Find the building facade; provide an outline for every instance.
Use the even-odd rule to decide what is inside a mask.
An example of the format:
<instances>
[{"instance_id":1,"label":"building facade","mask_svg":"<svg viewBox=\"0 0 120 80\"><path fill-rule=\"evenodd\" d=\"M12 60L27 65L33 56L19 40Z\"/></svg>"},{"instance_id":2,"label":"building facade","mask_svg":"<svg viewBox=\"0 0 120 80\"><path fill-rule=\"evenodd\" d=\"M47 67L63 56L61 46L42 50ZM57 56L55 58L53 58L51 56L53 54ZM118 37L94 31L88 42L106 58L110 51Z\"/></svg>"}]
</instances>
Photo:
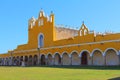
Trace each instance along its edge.
<instances>
[{"instance_id":1,"label":"building facade","mask_svg":"<svg viewBox=\"0 0 120 80\"><path fill-rule=\"evenodd\" d=\"M103 34L99 33L95 33L94 31L90 31L83 22L79 30L71 29L63 27L58 27L55 25L54 14L51 12L50 16L45 16L44 11L41 10L37 19L36 19L33 17L29 20L28 25L28 41L27 43L22 45L18 45L17 48L4 54L0 54L0 65L15 65L19 66L24 65L28 66L39 65L88 65L105 66L120 65L120 33L107 33L107 32Z\"/></svg>"}]
</instances>

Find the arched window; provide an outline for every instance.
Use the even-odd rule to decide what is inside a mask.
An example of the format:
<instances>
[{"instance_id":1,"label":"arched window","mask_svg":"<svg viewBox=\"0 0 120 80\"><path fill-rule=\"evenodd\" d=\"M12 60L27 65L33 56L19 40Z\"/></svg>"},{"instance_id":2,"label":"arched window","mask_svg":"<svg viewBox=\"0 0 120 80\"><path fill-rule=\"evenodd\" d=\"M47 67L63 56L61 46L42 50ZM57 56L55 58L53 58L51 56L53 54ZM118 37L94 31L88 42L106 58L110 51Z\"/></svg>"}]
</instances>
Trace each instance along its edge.
<instances>
[{"instance_id":1,"label":"arched window","mask_svg":"<svg viewBox=\"0 0 120 80\"><path fill-rule=\"evenodd\" d=\"M40 19L38 23L39 26L43 26L43 19Z\"/></svg>"},{"instance_id":2,"label":"arched window","mask_svg":"<svg viewBox=\"0 0 120 80\"><path fill-rule=\"evenodd\" d=\"M38 45L39 48L44 46L44 38L43 34L41 34L39 35L39 39L38 42L39 40Z\"/></svg>"}]
</instances>

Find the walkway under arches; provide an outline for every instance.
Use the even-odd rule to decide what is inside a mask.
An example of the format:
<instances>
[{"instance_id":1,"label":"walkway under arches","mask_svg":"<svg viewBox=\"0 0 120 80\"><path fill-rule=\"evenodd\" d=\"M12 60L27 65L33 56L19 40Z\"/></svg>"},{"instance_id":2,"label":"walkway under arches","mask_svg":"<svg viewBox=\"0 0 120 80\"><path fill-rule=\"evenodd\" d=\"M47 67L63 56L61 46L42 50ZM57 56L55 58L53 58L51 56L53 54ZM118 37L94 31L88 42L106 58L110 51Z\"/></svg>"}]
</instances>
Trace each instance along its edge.
<instances>
[{"instance_id":1,"label":"walkway under arches","mask_svg":"<svg viewBox=\"0 0 120 80\"><path fill-rule=\"evenodd\" d=\"M70 65L71 61L68 54L67 53L63 53L62 58L62 65Z\"/></svg>"},{"instance_id":2,"label":"walkway under arches","mask_svg":"<svg viewBox=\"0 0 120 80\"><path fill-rule=\"evenodd\" d=\"M36 55L34 55L33 60L33 65L37 65L38 63L38 56Z\"/></svg>"},{"instance_id":3,"label":"walkway under arches","mask_svg":"<svg viewBox=\"0 0 120 80\"><path fill-rule=\"evenodd\" d=\"M54 56L54 65L61 65L61 58L59 53L56 53Z\"/></svg>"},{"instance_id":4,"label":"walkway under arches","mask_svg":"<svg viewBox=\"0 0 120 80\"><path fill-rule=\"evenodd\" d=\"M31 54L29 57L28 65L31 66L33 65L33 61L32 56Z\"/></svg>"},{"instance_id":5,"label":"walkway under arches","mask_svg":"<svg viewBox=\"0 0 120 80\"><path fill-rule=\"evenodd\" d=\"M41 65L46 65L46 62L45 55L42 54L41 57Z\"/></svg>"},{"instance_id":6,"label":"walkway under arches","mask_svg":"<svg viewBox=\"0 0 120 80\"><path fill-rule=\"evenodd\" d=\"M79 56L77 52L72 52L71 57L71 64L74 65L80 65L80 60Z\"/></svg>"},{"instance_id":7,"label":"walkway under arches","mask_svg":"<svg viewBox=\"0 0 120 80\"><path fill-rule=\"evenodd\" d=\"M104 65L104 57L102 52L98 50L95 50L93 53L92 58L93 56L93 60L91 61L93 61L93 65L97 65L100 66Z\"/></svg>"},{"instance_id":8,"label":"walkway under arches","mask_svg":"<svg viewBox=\"0 0 120 80\"><path fill-rule=\"evenodd\" d=\"M116 51L112 49L108 49L105 53L106 60L105 58L106 62L106 65L119 65L119 56L118 56Z\"/></svg>"},{"instance_id":9,"label":"walkway under arches","mask_svg":"<svg viewBox=\"0 0 120 80\"><path fill-rule=\"evenodd\" d=\"M83 51L81 54L81 65L89 65L90 63L90 59L89 58L90 56L88 52L87 51Z\"/></svg>"},{"instance_id":10,"label":"walkway under arches","mask_svg":"<svg viewBox=\"0 0 120 80\"><path fill-rule=\"evenodd\" d=\"M28 63L28 56L25 56L25 64L27 67Z\"/></svg>"},{"instance_id":11,"label":"walkway under arches","mask_svg":"<svg viewBox=\"0 0 120 80\"><path fill-rule=\"evenodd\" d=\"M49 65L53 65L53 59L51 54L48 54L47 56L48 60L47 58L47 64Z\"/></svg>"}]
</instances>

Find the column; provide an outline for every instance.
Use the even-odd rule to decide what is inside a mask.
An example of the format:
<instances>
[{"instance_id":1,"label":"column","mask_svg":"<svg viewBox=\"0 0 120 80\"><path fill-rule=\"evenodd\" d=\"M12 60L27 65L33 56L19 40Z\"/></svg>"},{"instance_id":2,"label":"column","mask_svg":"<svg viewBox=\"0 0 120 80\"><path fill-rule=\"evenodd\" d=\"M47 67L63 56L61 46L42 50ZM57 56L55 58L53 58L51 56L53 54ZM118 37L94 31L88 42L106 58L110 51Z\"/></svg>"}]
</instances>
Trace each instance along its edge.
<instances>
[{"instance_id":1,"label":"column","mask_svg":"<svg viewBox=\"0 0 120 80\"><path fill-rule=\"evenodd\" d=\"M45 65L48 65L48 60L46 55L45 58Z\"/></svg>"},{"instance_id":2,"label":"column","mask_svg":"<svg viewBox=\"0 0 120 80\"><path fill-rule=\"evenodd\" d=\"M61 55L61 65L63 65L63 57Z\"/></svg>"},{"instance_id":3,"label":"column","mask_svg":"<svg viewBox=\"0 0 120 80\"><path fill-rule=\"evenodd\" d=\"M23 56L23 59L21 67L22 65L24 68L25 64L25 56Z\"/></svg>"},{"instance_id":4,"label":"column","mask_svg":"<svg viewBox=\"0 0 120 80\"><path fill-rule=\"evenodd\" d=\"M118 54L119 62L119 67L120 65L120 49L119 52L119 56Z\"/></svg>"},{"instance_id":5,"label":"column","mask_svg":"<svg viewBox=\"0 0 120 80\"><path fill-rule=\"evenodd\" d=\"M38 53L38 65L40 65L40 55Z\"/></svg>"},{"instance_id":6,"label":"column","mask_svg":"<svg viewBox=\"0 0 120 80\"><path fill-rule=\"evenodd\" d=\"M56 58L52 57L53 63L54 66L55 64L55 59Z\"/></svg>"},{"instance_id":7,"label":"column","mask_svg":"<svg viewBox=\"0 0 120 80\"><path fill-rule=\"evenodd\" d=\"M93 62L93 56L91 56L91 65L93 66L94 65Z\"/></svg>"},{"instance_id":8,"label":"column","mask_svg":"<svg viewBox=\"0 0 120 80\"><path fill-rule=\"evenodd\" d=\"M79 56L80 62L80 66L81 64L81 56Z\"/></svg>"},{"instance_id":9,"label":"column","mask_svg":"<svg viewBox=\"0 0 120 80\"><path fill-rule=\"evenodd\" d=\"M103 55L104 61L104 66L106 66L106 55Z\"/></svg>"},{"instance_id":10,"label":"column","mask_svg":"<svg viewBox=\"0 0 120 80\"><path fill-rule=\"evenodd\" d=\"M73 56L69 55L70 61L70 65L72 65L72 57Z\"/></svg>"}]
</instances>

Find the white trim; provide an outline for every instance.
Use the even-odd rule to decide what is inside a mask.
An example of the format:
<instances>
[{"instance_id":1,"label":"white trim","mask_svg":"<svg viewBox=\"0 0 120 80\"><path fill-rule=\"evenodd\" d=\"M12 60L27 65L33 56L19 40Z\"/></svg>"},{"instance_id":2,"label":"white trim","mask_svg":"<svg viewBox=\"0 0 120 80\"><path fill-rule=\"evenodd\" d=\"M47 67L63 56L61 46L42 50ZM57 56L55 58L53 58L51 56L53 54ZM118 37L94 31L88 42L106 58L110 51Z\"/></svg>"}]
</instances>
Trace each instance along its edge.
<instances>
[{"instance_id":1,"label":"white trim","mask_svg":"<svg viewBox=\"0 0 120 80\"><path fill-rule=\"evenodd\" d=\"M87 52L89 55L90 57L90 51L85 49L86 50L82 50L79 55L79 57L82 57L83 52Z\"/></svg>"},{"instance_id":2,"label":"white trim","mask_svg":"<svg viewBox=\"0 0 120 80\"><path fill-rule=\"evenodd\" d=\"M46 55L42 53L41 55L40 53L40 58L41 60L41 56L44 55L46 59Z\"/></svg>"},{"instance_id":3,"label":"white trim","mask_svg":"<svg viewBox=\"0 0 120 80\"><path fill-rule=\"evenodd\" d=\"M55 52L53 55L53 58L55 58L55 55L58 54L60 55L61 58L61 56L59 52Z\"/></svg>"},{"instance_id":4,"label":"white trim","mask_svg":"<svg viewBox=\"0 0 120 80\"><path fill-rule=\"evenodd\" d=\"M50 53L46 54L47 59L49 54L50 55L53 57L51 53L49 52Z\"/></svg>"},{"instance_id":5,"label":"white trim","mask_svg":"<svg viewBox=\"0 0 120 80\"><path fill-rule=\"evenodd\" d=\"M67 53L68 57L69 55L67 51L64 51L61 55L62 58L64 54Z\"/></svg>"},{"instance_id":6,"label":"white trim","mask_svg":"<svg viewBox=\"0 0 120 80\"><path fill-rule=\"evenodd\" d=\"M103 51L101 49L97 48L95 49L94 49L90 55L92 57L93 56L95 51L100 51L104 57Z\"/></svg>"},{"instance_id":7,"label":"white trim","mask_svg":"<svg viewBox=\"0 0 120 80\"><path fill-rule=\"evenodd\" d=\"M73 53L77 53L77 54L79 58L79 52L77 50L74 50L69 54L71 58Z\"/></svg>"},{"instance_id":8,"label":"white trim","mask_svg":"<svg viewBox=\"0 0 120 80\"><path fill-rule=\"evenodd\" d=\"M105 56L107 51L112 49L113 50L115 51L118 56L119 54L119 52L114 48L107 48L104 52L104 56Z\"/></svg>"},{"instance_id":9,"label":"white trim","mask_svg":"<svg viewBox=\"0 0 120 80\"><path fill-rule=\"evenodd\" d=\"M105 41L93 42L86 43L76 44L67 45L59 46L48 47L44 48L40 48L41 50L45 50L49 49L58 48L70 47L75 46L80 46L93 44L98 44L102 43L115 42L120 42L120 38L119 40L109 40ZM33 49L29 50L25 50L15 51L12 53L19 53L24 52L37 51L37 49Z\"/></svg>"},{"instance_id":10,"label":"white trim","mask_svg":"<svg viewBox=\"0 0 120 80\"><path fill-rule=\"evenodd\" d=\"M40 43L39 38L42 34L43 38L43 44L42 48L44 45L44 34L43 33L39 33L38 38L38 48L40 48L40 47L39 43L40 45L39 41Z\"/></svg>"}]
</instances>

